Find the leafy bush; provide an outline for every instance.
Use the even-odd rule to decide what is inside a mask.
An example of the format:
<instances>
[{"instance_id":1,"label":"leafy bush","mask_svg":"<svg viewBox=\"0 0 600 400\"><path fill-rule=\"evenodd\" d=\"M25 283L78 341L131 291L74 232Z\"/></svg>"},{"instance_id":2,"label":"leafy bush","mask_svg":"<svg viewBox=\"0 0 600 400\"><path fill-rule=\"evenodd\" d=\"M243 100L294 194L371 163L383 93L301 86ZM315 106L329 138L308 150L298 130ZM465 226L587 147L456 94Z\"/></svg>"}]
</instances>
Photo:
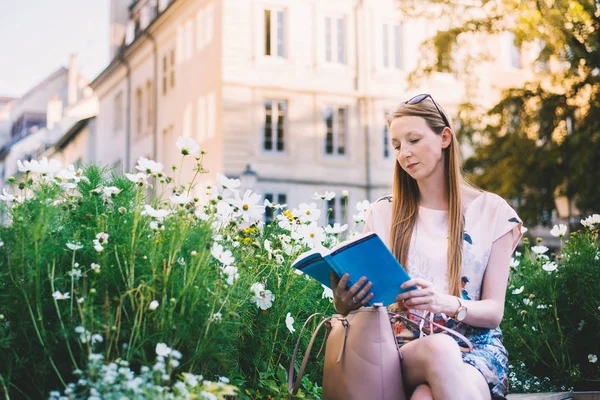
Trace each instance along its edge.
<instances>
[{"instance_id":1,"label":"leafy bush","mask_svg":"<svg viewBox=\"0 0 600 400\"><path fill-rule=\"evenodd\" d=\"M524 240L524 251L512 259L510 280L506 300L505 316L502 325L504 339L513 367L511 385L512 391L561 390L572 388L579 390L598 390L600 386L600 370L597 362L600 351L600 253L598 246L598 229L600 225L600 215L594 215L582 221L585 230L572 233L567 241L562 239L566 228L555 227L552 233L561 239L561 246L557 254L549 253L549 249L538 240L534 247Z\"/></svg>"}]
</instances>

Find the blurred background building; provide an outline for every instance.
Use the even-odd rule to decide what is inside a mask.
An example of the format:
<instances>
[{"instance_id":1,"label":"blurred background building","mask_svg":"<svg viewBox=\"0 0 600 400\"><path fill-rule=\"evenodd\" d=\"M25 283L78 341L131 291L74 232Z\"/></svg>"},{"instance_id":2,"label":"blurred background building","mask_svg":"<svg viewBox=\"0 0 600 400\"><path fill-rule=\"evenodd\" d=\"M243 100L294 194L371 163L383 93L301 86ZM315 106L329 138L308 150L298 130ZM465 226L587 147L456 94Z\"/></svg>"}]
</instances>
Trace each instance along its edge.
<instances>
[{"instance_id":1,"label":"blurred background building","mask_svg":"<svg viewBox=\"0 0 600 400\"><path fill-rule=\"evenodd\" d=\"M0 133L6 142L0 153L3 179L15 172L8 167L16 164L16 159L53 154L66 162L97 161L130 171L140 156L161 161L167 168L181 161L175 143L179 136L193 137L208 153L203 162L210 173L201 177L206 181L214 181L216 173L242 178L247 185L274 201L287 203L292 207L309 200L315 191L349 191L348 201L339 195L328 204L334 209L329 222L342 222L341 208L367 198L372 201L390 192L394 161L384 117L395 105L417 93L430 92L451 116L466 97L490 108L499 99L502 88L520 85L531 77L527 52L516 46L512 34L476 39L455 48L450 59L438 60L439 69L417 89L408 86L408 74L417 67L422 43L438 31L450 27L443 17L435 20L405 17L394 0L112 0L110 4L110 64L89 84L77 76L75 57L68 68L61 68L20 99L0 99ZM496 47L496 59L482 61L468 74L476 80L475 86L444 71L444 64L462 62L465 55L476 46Z\"/></svg>"}]
</instances>

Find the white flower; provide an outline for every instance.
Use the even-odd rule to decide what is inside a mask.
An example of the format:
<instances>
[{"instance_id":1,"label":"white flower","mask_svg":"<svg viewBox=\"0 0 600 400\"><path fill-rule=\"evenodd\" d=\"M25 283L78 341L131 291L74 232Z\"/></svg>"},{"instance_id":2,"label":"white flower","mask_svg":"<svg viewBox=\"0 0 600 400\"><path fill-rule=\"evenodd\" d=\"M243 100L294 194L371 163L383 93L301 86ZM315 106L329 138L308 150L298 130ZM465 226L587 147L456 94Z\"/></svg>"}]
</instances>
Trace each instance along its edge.
<instances>
[{"instance_id":1,"label":"white flower","mask_svg":"<svg viewBox=\"0 0 600 400\"><path fill-rule=\"evenodd\" d=\"M312 198L312 199L317 200L324 200L329 201L333 199L336 195L336 193L334 192L325 191L325 193L321 194L320 194L317 192L315 192Z\"/></svg>"},{"instance_id":2,"label":"white flower","mask_svg":"<svg viewBox=\"0 0 600 400\"><path fill-rule=\"evenodd\" d=\"M68 275L76 279L77 281L82 275L82 274L81 270L77 269L75 269L68 272Z\"/></svg>"},{"instance_id":3,"label":"white flower","mask_svg":"<svg viewBox=\"0 0 600 400\"><path fill-rule=\"evenodd\" d=\"M288 312L286 316L286 322L285 320L286 326L291 333L295 333L295 329L293 325L294 321L294 318L292 317L290 312Z\"/></svg>"},{"instance_id":4,"label":"white flower","mask_svg":"<svg viewBox=\"0 0 600 400\"><path fill-rule=\"evenodd\" d=\"M222 272L227 276L226 281L229 285L232 285L239 277L238 269L237 267L229 266L225 266L223 267L222 268Z\"/></svg>"},{"instance_id":5,"label":"white flower","mask_svg":"<svg viewBox=\"0 0 600 400\"><path fill-rule=\"evenodd\" d=\"M313 223L309 225L299 225L297 231L292 233L293 238L302 240L305 243L312 248L319 247L323 244L322 243L326 238L326 236L323 228L319 227L317 223Z\"/></svg>"},{"instance_id":6,"label":"white flower","mask_svg":"<svg viewBox=\"0 0 600 400\"><path fill-rule=\"evenodd\" d=\"M548 307L547 305L541 304L536 307L538 309L547 309Z\"/></svg>"},{"instance_id":7,"label":"white flower","mask_svg":"<svg viewBox=\"0 0 600 400\"><path fill-rule=\"evenodd\" d=\"M554 262L546 262L542 267L545 271L550 272L552 272L556 270L557 268L557 264Z\"/></svg>"},{"instance_id":8,"label":"white flower","mask_svg":"<svg viewBox=\"0 0 600 400\"><path fill-rule=\"evenodd\" d=\"M135 168L139 171L144 172L147 174L157 174L161 173L164 167L163 164L148 159L143 157L139 157L138 164Z\"/></svg>"},{"instance_id":9,"label":"white flower","mask_svg":"<svg viewBox=\"0 0 600 400\"><path fill-rule=\"evenodd\" d=\"M525 235L524 234L528 231L528 227L527 229L526 227L522 225L521 228L521 234Z\"/></svg>"},{"instance_id":10,"label":"white flower","mask_svg":"<svg viewBox=\"0 0 600 400\"><path fill-rule=\"evenodd\" d=\"M322 294L322 298L324 298L333 299L334 297L333 290L328 287L324 285L322 285L322 286L324 290ZM300 270L296 270L294 271L298 271Z\"/></svg>"},{"instance_id":11,"label":"white flower","mask_svg":"<svg viewBox=\"0 0 600 400\"><path fill-rule=\"evenodd\" d=\"M91 267L94 272L99 273L100 271L101 266L100 265L95 263L91 263Z\"/></svg>"},{"instance_id":12,"label":"white flower","mask_svg":"<svg viewBox=\"0 0 600 400\"><path fill-rule=\"evenodd\" d=\"M250 290L254 293L254 297L251 298L250 301L256 304L260 309L265 310L269 309L272 305L272 301L274 300L274 296L270 290L266 290L262 283L255 283L251 286Z\"/></svg>"},{"instance_id":13,"label":"white flower","mask_svg":"<svg viewBox=\"0 0 600 400\"><path fill-rule=\"evenodd\" d=\"M11 202L15 200L15 196L7 192L5 188L2 191L2 193L4 194L0 195L0 200L6 201L7 202Z\"/></svg>"},{"instance_id":14,"label":"white flower","mask_svg":"<svg viewBox=\"0 0 600 400\"><path fill-rule=\"evenodd\" d=\"M185 156L189 155L195 157L200 155L200 148L198 144L193 138L180 136L177 140L176 145L181 152L181 154Z\"/></svg>"},{"instance_id":15,"label":"white flower","mask_svg":"<svg viewBox=\"0 0 600 400\"><path fill-rule=\"evenodd\" d=\"M364 200L362 201L357 203L355 209L356 207L357 213L353 216L354 222L359 223L365 220L365 215L371 204L368 200Z\"/></svg>"},{"instance_id":16,"label":"white flower","mask_svg":"<svg viewBox=\"0 0 600 400\"><path fill-rule=\"evenodd\" d=\"M99 334L93 334L91 337L91 343L92 345L96 343L102 343L103 341L103 337Z\"/></svg>"},{"instance_id":17,"label":"white flower","mask_svg":"<svg viewBox=\"0 0 600 400\"><path fill-rule=\"evenodd\" d=\"M150 303L149 308L150 310L154 310L159 307L159 302L156 300L154 300Z\"/></svg>"},{"instance_id":18,"label":"white flower","mask_svg":"<svg viewBox=\"0 0 600 400\"><path fill-rule=\"evenodd\" d=\"M71 293L67 292L63 294L59 291L55 291L52 295L55 300L65 300L70 298L70 294Z\"/></svg>"},{"instance_id":19,"label":"white flower","mask_svg":"<svg viewBox=\"0 0 600 400\"><path fill-rule=\"evenodd\" d=\"M75 251L80 249L84 247L83 246L80 242L74 243L68 242L66 245L68 249Z\"/></svg>"},{"instance_id":20,"label":"white flower","mask_svg":"<svg viewBox=\"0 0 600 400\"><path fill-rule=\"evenodd\" d=\"M208 221L210 217L205 211L201 209L197 209L194 213L197 218L202 221Z\"/></svg>"},{"instance_id":21,"label":"white flower","mask_svg":"<svg viewBox=\"0 0 600 400\"><path fill-rule=\"evenodd\" d=\"M96 240L97 239L93 240L94 250L97 252L101 252L105 249L104 248L99 242L100 241Z\"/></svg>"},{"instance_id":22,"label":"white flower","mask_svg":"<svg viewBox=\"0 0 600 400\"><path fill-rule=\"evenodd\" d=\"M121 189L118 188L113 186L108 187L94 189L96 192L98 189L102 192L102 196L104 199L108 199L115 196L121 192Z\"/></svg>"},{"instance_id":23,"label":"white flower","mask_svg":"<svg viewBox=\"0 0 600 400\"><path fill-rule=\"evenodd\" d=\"M594 214L581 221L581 223L584 227L591 229L593 229L595 225L600 224L600 214Z\"/></svg>"},{"instance_id":24,"label":"white flower","mask_svg":"<svg viewBox=\"0 0 600 400\"><path fill-rule=\"evenodd\" d=\"M96 235L96 239L100 242L99 243L103 244L108 242L109 234L105 232L101 232Z\"/></svg>"},{"instance_id":25,"label":"white flower","mask_svg":"<svg viewBox=\"0 0 600 400\"><path fill-rule=\"evenodd\" d=\"M533 252L539 255L546 253L549 250L548 247L541 245L537 246L533 246L531 249Z\"/></svg>"},{"instance_id":26,"label":"white flower","mask_svg":"<svg viewBox=\"0 0 600 400\"><path fill-rule=\"evenodd\" d=\"M218 379L219 382L229 384L227 383L231 383L230 382L229 378L222 376L221 375Z\"/></svg>"},{"instance_id":27,"label":"white flower","mask_svg":"<svg viewBox=\"0 0 600 400\"><path fill-rule=\"evenodd\" d=\"M586 321L585 320L581 320L578 325L577 331L582 331L583 328L586 323Z\"/></svg>"},{"instance_id":28,"label":"white flower","mask_svg":"<svg viewBox=\"0 0 600 400\"><path fill-rule=\"evenodd\" d=\"M147 215L158 220L162 222L164 218L171 214L171 210L161 209L155 209L151 206L146 204L145 206L144 204L144 209L141 214L143 215Z\"/></svg>"},{"instance_id":29,"label":"white flower","mask_svg":"<svg viewBox=\"0 0 600 400\"><path fill-rule=\"evenodd\" d=\"M303 203L299 205L297 212L298 217L302 223L313 222L318 220L321 214L321 210L318 209L316 203L305 204L307 203Z\"/></svg>"},{"instance_id":30,"label":"white flower","mask_svg":"<svg viewBox=\"0 0 600 400\"><path fill-rule=\"evenodd\" d=\"M520 252L516 251L515 253L515 257L520 257L522 254Z\"/></svg>"},{"instance_id":31,"label":"white flower","mask_svg":"<svg viewBox=\"0 0 600 400\"><path fill-rule=\"evenodd\" d=\"M515 267L519 266L520 262L518 259L512 258L511 259L510 266L514 268L517 268Z\"/></svg>"},{"instance_id":32,"label":"white flower","mask_svg":"<svg viewBox=\"0 0 600 400\"><path fill-rule=\"evenodd\" d=\"M0 246L1 248L4 244L4 242L0 240Z\"/></svg>"},{"instance_id":33,"label":"white flower","mask_svg":"<svg viewBox=\"0 0 600 400\"><path fill-rule=\"evenodd\" d=\"M76 184L83 180L89 184L89 179L83 175L83 171L81 168L76 171L74 165L70 164L67 169L64 169L58 172L55 177L58 180L63 181L67 181L72 180Z\"/></svg>"},{"instance_id":34,"label":"white flower","mask_svg":"<svg viewBox=\"0 0 600 400\"><path fill-rule=\"evenodd\" d=\"M521 294L524 290L524 286L519 287L521 288L515 289L512 291L512 294L516 295Z\"/></svg>"},{"instance_id":35,"label":"white flower","mask_svg":"<svg viewBox=\"0 0 600 400\"><path fill-rule=\"evenodd\" d=\"M158 343L155 349L157 356L164 357L166 357L170 355L172 351L173 350L166 345L167 344L162 343Z\"/></svg>"},{"instance_id":36,"label":"white flower","mask_svg":"<svg viewBox=\"0 0 600 400\"><path fill-rule=\"evenodd\" d=\"M235 198L231 200L231 204L236 207L245 221L250 222L260 219L265 212L265 206L259 203L260 199L260 195L256 193L252 193L251 189L247 189L241 199L238 192L234 192Z\"/></svg>"},{"instance_id":37,"label":"white flower","mask_svg":"<svg viewBox=\"0 0 600 400\"><path fill-rule=\"evenodd\" d=\"M221 174L217 173L216 176L217 181L221 187L226 188L224 189L237 190L241 185L241 181L238 179L231 179Z\"/></svg>"},{"instance_id":38,"label":"white flower","mask_svg":"<svg viewBox=\"0 0 600 400\"><path fill-rule=\"evenodd\" d=\"M47 175L52 176L58 172L62 169L62 162L53 159L49 160L45 157L38 161L34 160L21 162L19 159L17 162L18 170L21 172L28 172L39 173L43 175Z\"/></svg>"},{"instance_id":39,"label":"white flower","mask_svg":"<svg viewBox=\"0 0 600 400\"><path fill-rule=\"evenodd\" d=\"M523 298L523 303L527 306L533 305L532 304L532 300L528 299L530 298L525 298L524 300Z\"/></svg>"},{"instance_id":40,"label":"white flower","mask_svg":"<svg viewBox=\"0 0 600 400\"><path fill-rule=\"evenodd\" d=\"M224 250L222 245L218 244L219 243L214 243L211 249L211 255L224 265L230 265L234 263L236 259L232 256L232 252L229 250Z\"/></svg>"},{"instance_id":41,"label":"white flower","mask_svg":"<svg viewBox=\"0 0 600 400\"><path fill-rule=\"evenodd\" d=\"M201 398L204 400L218 400L218 397L214 394L206 391L202 391L200 394Z\"/></svg>"},{"instance_id":42,"label":"white flower","mask_svg":"<svg viewBox=\"0 0 600 400\"><path fill-rule=\"evenodd\" d=\"M340 225L339 223L335 223L333 226L329 225L324 228L325 232L329 234L338 234L343 232L347 230L349 225L345 224L341 226Z\"/></svg>"},{"instance_id":43,"label":"white flower","mask_svg":"<svg viewBox=\"0 0 600 400\"><path fill-rule=\"evenodd\" d=\"M221 322L222 320L222 314L219 312L212 314L212 321L217 322Z\"/></svg>"},{"instance_id":44,"label":"white flower","mask_svg":"<svg viewBox=\"0 0 600 400\"><path fill-rule=\"evenodd\" d=\"M85 328L84 328L81 326L77 326L75 329L75 331L76 333L81 334L85 333Z\"/></svg>"},{"instance_id":45,"label":"white flower","mask_svg":"<svg viewBox=\"0 0 600 400\"><path fill-rule=\"evenodd\" d=\"M193 387L197 386L202 377L200 377L200 380L196 375L189 373L182 373L182 374L184 378L184 382L189 386Z\"/></svg>"},{"instance_id":46,"label":"white flower","mask_svg":"<svg viewBox=\"0 0 600 400\"><path fill-rule=\"evenodd\" d=\"M170 197L170 201L175 204L179 205L188 203L191 199L191 198L185 195L181 194L175 194Z\"/></svg>"},{"instance_id":47,"label":"white flower","mask_svg":"<svg viewBox=\"0 0 600 400\"><path fill-rule=\"evenodd\" d=\"M588 361L591 363L596 363L598 359L598 357L594 354L589 354L588 357Z\"/></svg>"},{"instance_id":48,"label":"white flower","mask_svg":"<svg viewBox=\"0 0 600 400\"><path fill-rule=\"evenodd\" d=\"M139 173L133 174L125 173L125 176L131 181L138 184L146 184L147 182L147 175L143 173Z\"/></svg>"},{"instance_id":49,"label":"white flower","mask_svg":"<svg viewBox=\"0 0 600 400\"><path fill-rule=\"evenodd\" d=\"M563 237L565 234L567 230L567 226L564 224L560 224L558 225L553 225L555 226L551 229L550 234L555 237Z\"/></svg>"},{"instance_id":50,"label":"white flower","mask_svg":"<svg viewBox=\"0 0 600 400\"><path fill-rule=\"evenodd\" d=\"M277 210L281 210L288 206L286 205L288 204L279 204L273 203L267 199L265 199L263 203L264 206L267 207L272 208Z\"/></svg>"}]
</instances>

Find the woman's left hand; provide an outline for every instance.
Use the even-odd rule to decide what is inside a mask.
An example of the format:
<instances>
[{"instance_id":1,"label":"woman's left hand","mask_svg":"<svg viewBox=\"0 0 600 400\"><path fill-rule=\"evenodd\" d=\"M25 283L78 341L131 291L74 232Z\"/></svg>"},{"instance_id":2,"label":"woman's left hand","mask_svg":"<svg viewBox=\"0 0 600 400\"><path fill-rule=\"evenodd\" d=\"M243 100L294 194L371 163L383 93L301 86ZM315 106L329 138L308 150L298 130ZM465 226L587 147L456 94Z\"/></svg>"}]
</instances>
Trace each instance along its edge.
<instances>
[{"instance_id":1,"label":"woman's left hand","mask_svg":"<svg viewBox=\"0 0 600 400\"><path fill-rule=\"evenodd\" d=\"M429 311L435 313L451 313L455 312L454 308L458 309L459 305L457 300L453 296L446 294L438 293L432 283L426 280L417 278L408 281L401 285L401 289L405 289L412 286L416 286L418 288L397 295L396 300L398 303L406 308L418 310Z\"/></svg>"}]
</instances>

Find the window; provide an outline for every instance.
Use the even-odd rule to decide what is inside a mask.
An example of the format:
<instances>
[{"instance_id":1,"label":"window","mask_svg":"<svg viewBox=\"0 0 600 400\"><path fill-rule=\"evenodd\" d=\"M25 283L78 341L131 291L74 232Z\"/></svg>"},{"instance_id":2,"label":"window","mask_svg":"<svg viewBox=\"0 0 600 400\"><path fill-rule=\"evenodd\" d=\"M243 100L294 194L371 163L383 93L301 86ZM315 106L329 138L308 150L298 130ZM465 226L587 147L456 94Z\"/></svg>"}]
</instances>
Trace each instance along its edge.
<instances>
[{"instance_id":1,"label":"window","mask_svg":"<svg viewBox=\"0 0 600 400\"><path fill-rule=\"evenodd\" d=\"M336 222L342 224L347 220L348 210L347 208L348 204L348 196L341 196L340 198L336 197L326 202L327 208L327 223L333 226Z\"/></svg>"},{"instance_id":2,"label":"window","mask_svg":"<svg viewBox=\"0 0 600 400\"><path fill-rule=\"evenodd\" d=\"M264 9L264 54L267 56L272 56L285 57L285 15L283 10L278 10Z\"/></svg>"},{"instance_id":3,"label":"window","mask_svg":"<svg viewBox=\"0 0 600 400\"><path fill-rule=\"evenodd\" d=\"M192 58L193 52L193 37L194 35L193 22L192 18L185 23L184 42L184 47L185 51L184 56L184 60L188 60Z\"/></svg>"},{"instance_id":4,"label":"window","mask_svg":"<svg viewBox=\"0 0 600 400\"><path fill-rule=\"evenodd\" d=\"M264 198L273 203L280 205L286 204L287 200L286 194L279 193L279 194L270 193L266 193ZM281 214L281 210L279 209L274 213L273 209L268 206L265 210L264 219L265 217L265 224L270 224L277 215Z\"/></svg>"},{"instance_id":5,"label":"window","mask_svg":"<svg viewBox=\"0 0 600 400\"><path fill-rule=\"evenodd\" d=\"M284 142L287 107L285 101L277 101L269 100L264 103L265 116L264 131L263 146L263 150L274 152L284 152Z\"/></svg>"},{"instance_id":6,"label":"window","mask_svg":"<svg viewBox=\"0 0 600 400\"><path fill-rule=\"evenodd\" d=\"M137 136L141 136L142 132L142 124L143 102L143 96L142 89L137 87L136 94L136 132Z\"/></svg>"},{"instance_id":7,"label":"window","mask_svg":"<svg viewBox=\"0 0 600 400\"><path fill-rule=\"evenodd\" d=\"M345 17L325 17L325 59L327 62L345 64L346 62L346 28Z\"/></svg>"},{"instance_id":8,"label":"window","mask_svg":"<svg viewBox=\"0 0 600 400\"><path fill-rule=\"evenodd\" d=\"M171 88L175 88L175 49L171 49L170 54L170 84Z\"/></svg>"},{"instance_id":9,"label":"window","mask_svg":"<svg viewBox=\"0 0 600 400\"><path fill-rule=\"evenodd\" d=\"M200 51L207 45L211 42L213 34L213 18L214 8L213 4L210 4L205 7L199 10L196 15L196 50Z\"/></svg>"},{"instance_id":10,"label":"window","mask_svg":"<svg viewBox=\"0 0 600 400\"><path fill-rule=\"evenodd\" d=\"M329 155L344 155L346 152L346 142L347 120L347 109L343 107L338 108L328 107L325 110L325 125L326 129L325 144L325 153Z\"/></svg>"},{"instance_id":11,"label":"window","mask_svg":"<svg viewBox=\"0 0 600 400\"><path fill-rule=\"evenodd\" d=\"M163 70L162 83L162 87L163 95L167 95L168 79L168 60L167 55L163 56Z\"/></svg>"},{"instance_id":12,"label":"window","mask_svg":"<svg viewBox=\"0 0 600 400\"><path fill-rule=\"evenodd\" d=\"M148 127L152 127L154 123L154 105L153 103L154 99L152 82L148 79L146 86L147 108L147 123Z\"/></svg>"},{"instance_id":13,"label":"window","mask_svg":"<svg viewBox=\"0 0 600 400\"><path fill-rule=\"evenodd\" d=\"M123 93L119 92L114 99L114 118L113 129L115 134L121 131L123 127Z\"/></svg>"},{"instance_id":14,"label":"window","mask_svg":"<svg viewBox=\"0 0 600 400\"><path fill-rule=\"evenodd\" d=\"M382 62L384 68L392 68L401 70L404 68L403 63L403 53L402 30L402 26L399 24L383 24L382 37Z\"/></svg>"},{"instance_id":15,"label":"window","mask_svg":"<svg viewBox=\"0 0 600 400\"><path fill-rule=\"evenodd\" d=\"M389 131L387 123L384 125L383 136L383 157L384 159L388 159L390 154L390 146Z\"/></svg>"}]
</instances>

